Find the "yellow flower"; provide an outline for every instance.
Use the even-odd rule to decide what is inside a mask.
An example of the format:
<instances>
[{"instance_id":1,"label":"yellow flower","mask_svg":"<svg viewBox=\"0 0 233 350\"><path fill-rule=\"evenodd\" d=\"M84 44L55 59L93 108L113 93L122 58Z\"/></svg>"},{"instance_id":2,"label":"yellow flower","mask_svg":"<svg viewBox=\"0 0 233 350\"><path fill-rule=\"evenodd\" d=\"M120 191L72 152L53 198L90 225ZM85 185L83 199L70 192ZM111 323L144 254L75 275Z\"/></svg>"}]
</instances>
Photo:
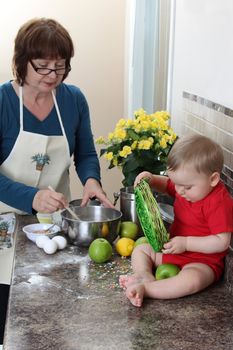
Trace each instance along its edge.
<instances>
[{"instance_id":1,"label":"yellow flower","mask_svg":"<svg viewBox=\"0 0 233 350\"><path fill-rule=\"evenodd\" d=\"M138 142L136 141L134 141L131 146L131 149L132 151L136 149L137 147Z\"/></svg>"},{"instance_id":2,"label":"yellow flower","mask_svg":"<svg viewBox=\"0 0 233 350\"><path fill-rule=\"evenodd\" d=\"M148 140L142 140L140 141L139 141L138 145L138 149L140 149L149 150L151 147L152 143Z\"/></svg>"},{"instance_id":3,"label":"yellow flower","mask_svg":"<svg viewBox=\"0 0 233 350\"><path fill-rule=\"evenodd\" d=\"M104 138L101 136L99 137L94 141L98 144L104 144L105 142Z\"/></svg>"},{"instance_id":4,"label":"yellow flower","mask_svg":"<svg viewBox=\"0 0 233 350\"><path fill-rule=\"evenodd\" d=\"M126 131L123 129L115 129L114 134L114 138L123 140L124 138L125 140L126 135Z\"/></svg>"},{"instance_id":5,"label":"yellow flower","mask_svg":"<svg viewBox=\"0 0 233 350\"><path fill-rule=\"evenodd\" d=\"M108 134L108 140L110 141L114 138L114 134L112 132Z\"/></svg>"},{"instance_id":6,"label":"yellow flower","mask_svg":"<svg viewBox=\"0 0 233 350\"><path fill-rule=\"evenodd\" d=\"M104 154L104 158L105 158L109 161L111 161L113 158L113 152L109 152Z\"/></svg>"},{"instance_id":7,"label":"yellow flower","mask_svg":"<svg viewBox=\"0 0 233 350\"><path fill-rule=\"evenodd\" d=\"M123 119L120 119L116 125L116 128L121 128L125 126L126 122L126 120L122 118Z\"/></svg>"},{"instance_id":8,"label":"yellow flower","mask_svg":"<svg viewBox=\"0 0 233 350\"><path fill-rule=\"evenodd\" d=\"M146 114L145 110L141 108L142 109L138 109L140 110L134 112L134 115L137 119L137 117L142 116Z\"/></svg>"},{"instance_id":9,"label":"yellow flower","mask_svg":"<svg viewBox=\"0 0 233 350\"><path fill-rule=\"evenodd\" d=\"M113 158L113 166L117 166L118 165L118 161L117 158Z\"/></svg>"},{"instance_id":10,"label":"yellow flower","mask_svg":"<svg viewBox=\"0 0 233 350\"><path fill-rule=\"evenodd\" d=\"M124 146L122 150L122 151L119 152L119 155L124 158L125 158L130 154L132 153L131 147L127 146Z\"/></svg>"},{"instance_id":11,"label":"yellow flower","mask_svg":"<svg viewBox=\"0 0 233 350\"><path fill-rule=\"evenodd\" d=\"M165 138L162 138L160 141L160 145L164 150L167 146L167 143Z\"/></svg>"}]
</instances>

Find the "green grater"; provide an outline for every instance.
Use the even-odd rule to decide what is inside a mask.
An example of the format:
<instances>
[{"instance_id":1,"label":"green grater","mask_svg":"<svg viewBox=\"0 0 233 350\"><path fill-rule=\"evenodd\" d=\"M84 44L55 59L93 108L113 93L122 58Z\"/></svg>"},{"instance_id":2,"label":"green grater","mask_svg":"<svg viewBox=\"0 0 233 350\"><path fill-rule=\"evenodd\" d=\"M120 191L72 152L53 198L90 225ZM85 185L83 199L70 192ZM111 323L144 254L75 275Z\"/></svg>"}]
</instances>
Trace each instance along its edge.
<instances>
[{"instance_id":1,"label":"green grater","mask_svg":"<svg viewBox=\"0 0 233 350\"><path fill-rule=\"evenodd\" d=\"M144 233L155 252L161 252L164 244L169 241L169 234L166 229L163 222L156 199L155 198L147 181L141 180L137 185L134 190L135 195L136 209L139 220Z\"/></svg>"}]
</instances>

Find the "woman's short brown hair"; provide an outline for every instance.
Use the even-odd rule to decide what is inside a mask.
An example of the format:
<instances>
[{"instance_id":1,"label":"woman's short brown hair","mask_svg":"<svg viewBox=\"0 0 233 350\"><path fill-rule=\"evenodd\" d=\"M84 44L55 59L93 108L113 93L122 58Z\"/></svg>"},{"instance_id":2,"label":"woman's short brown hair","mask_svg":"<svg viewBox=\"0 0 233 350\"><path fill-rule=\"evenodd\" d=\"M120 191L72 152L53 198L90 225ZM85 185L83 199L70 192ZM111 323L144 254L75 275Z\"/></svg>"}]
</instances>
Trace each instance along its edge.
<instances>
[{"instance_id":1,"label":"woman's short brown hair","mask_svg":"<svg viewBox=\"0 0 233 350\"><path fill-rule=\"evenodd\" d=\"M62 58L66 60L66 67L70 67L70 61L74 54L74 48L72 40L67 30L59 23L56 20L47 18L35 18L23 24L19 30L15 39L15 43L13 61L13 72L18 83L22 85L24 84L27 71L27 65L30 60L39 58L54 59ZM68 74L68 69L63 78L64 81Z\"/></svg>"},{"instance_id":2,"label":"woman's short brown hair","mask_svg":"<svg viewBox=\"0 0 233 350\"><path fill-rule=\"evenodd\" d=\"M203 173L207 175L210 175L215 172L221 173L223 167L224 159L222 148L215 142L211 139L207 137L200 135L195 134L193 135L186 135L177 140L173 146L168 156L167 165L167 169L171 171L175 171L179 168L188 164L192 165L198 173Z\"/></svg>"}]
</instances>

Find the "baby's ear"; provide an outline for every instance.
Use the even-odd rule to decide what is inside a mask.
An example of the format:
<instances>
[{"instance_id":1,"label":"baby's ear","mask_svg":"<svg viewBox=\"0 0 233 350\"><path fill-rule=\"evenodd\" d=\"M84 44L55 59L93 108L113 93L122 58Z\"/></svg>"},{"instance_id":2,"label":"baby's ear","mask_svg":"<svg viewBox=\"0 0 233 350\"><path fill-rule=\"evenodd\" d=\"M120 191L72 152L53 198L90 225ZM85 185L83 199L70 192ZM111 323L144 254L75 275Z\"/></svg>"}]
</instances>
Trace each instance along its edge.
<instances>
[{"instance_id":1,"label":"baby's ear","mask_svg":"<svg viewBox=\"0 0 233 350\"><path fill-rule=\"evenodd\" d=\"M220 174L217 172L215 172L210 176L211 186L214 187L219 183L220 179Z\"/></svg>"}]
</instances>

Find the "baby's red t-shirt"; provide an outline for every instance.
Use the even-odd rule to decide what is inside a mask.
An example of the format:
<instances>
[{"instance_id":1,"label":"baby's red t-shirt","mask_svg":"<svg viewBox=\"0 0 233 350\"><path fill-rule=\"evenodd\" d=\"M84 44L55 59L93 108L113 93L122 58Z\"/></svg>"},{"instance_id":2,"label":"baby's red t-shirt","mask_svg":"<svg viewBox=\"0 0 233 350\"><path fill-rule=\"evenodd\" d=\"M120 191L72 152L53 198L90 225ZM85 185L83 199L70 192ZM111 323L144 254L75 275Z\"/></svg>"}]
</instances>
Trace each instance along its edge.
<instances>
[{"instance_id":1,"label":"baby's red t-shirt","mask_svg":"<svg viewBox=\"0 0 233 350\"><path fill-rule=\"evenodd\" d=\"M221 182L203 199L193 203L188 201L177 193L174 185L169 178L167 185L167 193L171 196L175 198L174 205L174 221L170 228L170 237L179 236L206 236L226 232L233 233L233 198L232 198L222 182ZM197 262L204 263L213 268L217 279L219 279L224 269L224 258L227 252L227 250L223 252L207 254L187 251L181 254L163 254L163 263L167 262L177 264L181 267L189 263Z\"/></svg>"}]
</instances>

